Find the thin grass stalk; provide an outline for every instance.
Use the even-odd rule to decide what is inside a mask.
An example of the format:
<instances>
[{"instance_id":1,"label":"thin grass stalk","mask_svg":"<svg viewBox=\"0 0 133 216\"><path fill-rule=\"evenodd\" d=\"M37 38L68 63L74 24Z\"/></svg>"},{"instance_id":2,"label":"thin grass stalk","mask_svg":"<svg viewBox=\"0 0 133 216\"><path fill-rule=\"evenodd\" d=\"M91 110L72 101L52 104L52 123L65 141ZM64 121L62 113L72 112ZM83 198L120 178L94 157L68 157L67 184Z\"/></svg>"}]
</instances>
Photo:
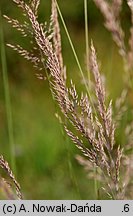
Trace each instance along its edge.
<instances>
[{"instance_id":1,"label":"thin grass stalk","mask_svg":"<svg viewBox=\"0 0 133 216\"><path fill-rule=\"evenodd\" d=\"M85 77L80 63L76 52L72 41L66 25L62 14L59 6L56 0L55 0L56 2L57 9L62 22L64 28L70 44L71 48L75 58L77 64L82 78L87 92L90 99L90 102L93 108L95 114L97 117L97 113L95 108L94 105L91 95L90 91L89 90L88 85L87 85Z\"/></svg>"},{"instance_id":2,"label":"thin grass stalk","mask_svg":"<svg viewBox=\"0 0 133 216\"><path fill-rule=\"evenodd\" d=\"M61 39L60 28L58 18L58 13L55 0L52 0L52 17L53 27L54 37L53 35L54 48L59 61L60 66L60 70L62 71L61 75L66 83L66 76L65 67L63 63L62 50ZM81 198L80 196L80 192L78 186L77 180L75 175L74 170L71 159L71 154L70 149L69 147L71 143L70 144L70 139L68 139L68 137L66 133L64 133L64 128L62 124L62 122L60 125L62 133L64 140L65 148L67 155L67 159L68 169L70 177L70 179L79 198ZM67 125L67 120L66 115L64 121L65 121L65 125Z\"/></svg>"},{"instance_id":3,"label":"thin grass stalk","mask_svg":"<svg viewBox=\"0 0 133 216\"><path fill-rule=\"evenodd\" d=\"M98 199L99 195L98 194L98 183L96 179L94 179L94 187L95 195L95 199ZM94 175L98 174L97 173L97 169L98 168L94 167Z\"/></svg>"},{"instance_id":4,"label":"thin grass stalk","mask_svg":"<svg viewBox=\"0 0 133 216\"><path fill-rule=\"evenodd\" d=\"M2 24L2 20L1 11L0 12L0 22L1 24L0 33L1 55L2 70L3 80L4 89L5 99L5 103L7 119L8 133L9 139L10 151L10 155L11 165L12 169L16 176L16 168L15 151L14 139L13 130L13 125L12 114L11 105L10 92L8 79L7 66L6 59L6 55L4 43L4 36Z\"/></svg>"},{"instance_id":5,"label":"thin grass stalk","mask_svg":"<svg viewBox=\"0 0 133 216\"><path fill-rule=\"evenodd\" d=\"M97 117L97 115L94 105L92 101L91 95L89 91L89 85L86 84L86 82L84 74L82 69L77 55L73 44L69 33L63 17L61 11L57 2L56 0L57 9L59 13L61 20L67 36L71 47L77 64L82 77L84 82L84 84L90 99L92 105L95 113L96 115ZM89 47L88 30L88 21L87 4L87 0L84 0L85 19L85 30L86 34L85 32L86 42L86 60L88 76L88 81L90 81L89 64ZM94 180L94 184L96 199L98 196L98 191L97 180ZM94 172L96 172L96 169L94 169Z\"/></svg>"},{"instance_id":6,"label":"thin grass stalk","mask_svg":"<svg viewBox=\"0 0 133 216\"><path fill-rule=\"evenodd\" d=\"M82 77L85 82L86 83L83 72L82 68L80 63L76 52L72 41L69 33L65 22L62 14L59 6L57 2L56 0L56 3L57 7L62 23L64 28L67 36L72 50L77 64L80 72L82 76ZM87 88L88 90L88 87Z\"/></svg>"},{"instance_id":7,"label":"thin grass stalk","mask_svg":"<svg viewBox=\"0 0 133 216\"><path fill-rule=\"evenodd\" d=\"M77 64L81 74L83 78L84 79L85 79L84 76L83 71L81 67L81 65L79 61L78 57L73 44L69 33L65 22L62 14L59 6L56 0L57 9L59 13L63 26L65 30L67 36L72 50Z\"/></svg>"},{"instance_id":8,"label":"thin grass stalk","mask_svg":"<svg viewBox=\"0 0 133 216\"><path fill-rule=\"evenodd\" d=\"M84 74L82 69L76 52L73 44L69 33L63 17L59 6L56 0L57 9L59 13L61 20L67 36L71 47L77 64L82 77L88 94L92 105L95 113L96 115L97 117L97 115L94 105L92 101L91 95L89 91L89 85L86 84L86 82ZM88 21L87 4L87 0L84 0L85 19L85 35L86 41L85 39L86 43L86 61L88 76L88 81L90 81L89 64L89 47L88 30ZM98 196L98 191L97 180L94 180L94 184L96 199ZM97 172L95 168L94 170L95 174Z\"/></svg>"},{"instance_id":9,"label":"thin grass stalk","mask_svg":"<svg viewBox=\"0 0 133 216\"><path fill-rule=\"evenodd\" d=\"M87 0L84 0L84 8L85 22L85 37L86 51L86 68L88 76L88 87L89 89L90 79L89 64L89 41L88 26L88 15L87 4Z\"/></svg>"}]
</instances>

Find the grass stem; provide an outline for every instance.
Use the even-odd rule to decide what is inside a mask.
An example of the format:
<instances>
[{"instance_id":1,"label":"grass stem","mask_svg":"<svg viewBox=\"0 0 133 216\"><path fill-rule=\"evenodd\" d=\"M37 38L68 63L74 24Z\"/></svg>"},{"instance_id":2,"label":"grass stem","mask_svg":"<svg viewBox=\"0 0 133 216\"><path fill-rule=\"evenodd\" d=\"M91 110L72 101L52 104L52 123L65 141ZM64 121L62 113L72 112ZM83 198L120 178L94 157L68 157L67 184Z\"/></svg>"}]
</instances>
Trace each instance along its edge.
<instances>
[{"instance_id":1,"label":"grass stem","mask_svg":"<svg viewBox=\"0 0 133 216\"><path fill-rule=\"evenodd\" d=\"M86 50L86 68L88 76L88 86L89 88L90 79L89 64L89 42L88 27L88 15L87 4L87 0L84 0L84 8L85 22L85 36Z\"/></svg>"},{"instance_id":2,"label":"grass stem","mask_svg":"<svg viewBox=\"0 0 133 216\"><path fill-rule=\"evenodd\" d=\"M88 87L83 71L80 63L76 52L72 41L69 33L65 22L63 17L59 6L56 0L55 0L56 2L57 9L62 22L64 28L70 44L72 50L77 64L82 78L87 92L90 100L90 102L93 108L95 114L97 117L96 109L95 109L93 101Z\"/></svg>"},{"instance_id":3,"label":"grass stem","mask_svg":"<svg viewBox=\"0 0 133 216\"><path fill-rule=\"evenodd\" d=\"M4 36L2 24L2 20L1 11L0 12L0 22L1 26L0 31L0 43L1 57L2 69L3 81L4 89L5 99L5 103L7 119L8 133L9 139L10 151L10 155L11 165L12 169L16 176L16 169L15 152L14 138L13 131L13 125L12 114L11 105L10 94L8 78L7 67L6 59L6 55L4 41Z\"/></svg>"}]
</instances>

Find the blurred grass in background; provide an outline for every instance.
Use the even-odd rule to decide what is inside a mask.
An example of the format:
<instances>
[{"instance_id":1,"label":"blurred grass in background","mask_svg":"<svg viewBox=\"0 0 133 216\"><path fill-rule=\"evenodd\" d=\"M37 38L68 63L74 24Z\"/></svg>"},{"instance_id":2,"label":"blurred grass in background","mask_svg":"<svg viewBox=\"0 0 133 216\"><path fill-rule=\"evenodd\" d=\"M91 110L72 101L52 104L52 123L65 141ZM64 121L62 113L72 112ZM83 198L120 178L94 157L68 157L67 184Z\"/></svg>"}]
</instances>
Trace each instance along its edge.
<instances>
[{"instance_id":1,"label":"blurred grass in background","mask_svg":"<svg viewBox=\"0 0 133 216\"><path fill-rule=\"evenodd\" d=\"M16 151L17 178L21 186L25 199L95 199L93 181L87 179L86 173L74 158L78 151L69 139L68 143L62 133L61 128L55 116L56 109L48 87L48 82L37 79L35 75L37 71L31 67L33 66L12 50L6 47L8 73L13 119L13 125L15 141ZM113 42L110 34L105 29L103 25L103 19L94 4L92 0L88 0L89 28L89 40L92 38L96 47L101 67L101 71L106 75L106 86L111 98L115 98L119 96L123 86L122 76L123 70L123 63L116 47ZM84 20L84 0L73 1L69 0L66 1L58 0L63 15L82 66L85 72L85 43ZM0 68L0 153L10 162L9 142L8 138L7 125L5 106L4 91L2 79L1 66ZM80 91L83 83L66 35L61 24L62 41L64 62L67 67L67 73L68 79L72 78ZM22 42L19 33L3 20L4 29L5 43L18 43L23 44L26 48L30 44L25 38ZM11 0L0 0L2 14L6 14L11 17L21 19L20 12ZM50 10L50 0L44 1L42 0L41 3L39 19L42 22L49 20ZM123 26L125 30L130 26L130 15L126 4L122 13ZM126 31L128 36L130 33Z\"/></svg>"}]
</instances>

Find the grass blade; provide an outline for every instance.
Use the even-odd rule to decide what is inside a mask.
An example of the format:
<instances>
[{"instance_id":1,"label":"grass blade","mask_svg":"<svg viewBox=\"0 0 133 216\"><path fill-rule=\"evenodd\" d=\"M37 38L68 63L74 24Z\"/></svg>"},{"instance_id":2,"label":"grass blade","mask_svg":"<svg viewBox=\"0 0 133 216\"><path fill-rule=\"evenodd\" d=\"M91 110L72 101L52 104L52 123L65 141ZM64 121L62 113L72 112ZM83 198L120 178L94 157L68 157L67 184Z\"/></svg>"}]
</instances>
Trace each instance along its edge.
<instances>
[{"instance_id":1,"label":"grass blade","mask_svg":"<svg viewBox=\"0 0 133 216\"><path fill-rule=\"evenodd\" d=\"M10 152L11 166L14 173L16 174L16 170L15 153L14 139L13 130L13 124L12 115L11 106L10 93L8 79L7 67L6 60L6 55L4 41L4 36L2 24L2 20L1 11L0 12L0 22L1 26L0 31L0 41L1 59L2 67L3 83L4 87L5 101L6 112L7 118L8 134L9 136Z\"/></svg>"},{"instance_id":2,"label":"grass blade","mask_svg":"<svg viewBox=\"0 0 133 216\"><path fill-rule=\"evenodd\" d=\"M89 64L89 44L88 29L88 15L87 4L87 0L84 0L84 8L85 22L85 36L86 50L86 68L88 76L88 88L89 86L90 79Z\"/></svg>"}]
</instances>

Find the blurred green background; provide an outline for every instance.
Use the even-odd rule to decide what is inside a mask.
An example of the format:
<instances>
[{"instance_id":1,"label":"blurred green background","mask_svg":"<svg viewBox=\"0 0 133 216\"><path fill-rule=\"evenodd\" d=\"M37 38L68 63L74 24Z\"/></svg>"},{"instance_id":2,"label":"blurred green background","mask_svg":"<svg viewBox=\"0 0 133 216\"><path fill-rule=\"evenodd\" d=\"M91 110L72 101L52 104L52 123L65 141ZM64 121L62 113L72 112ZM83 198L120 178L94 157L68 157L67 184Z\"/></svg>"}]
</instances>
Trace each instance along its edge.
<instances>
[{"instance_id":1,"label":"blurred green background","mask_svg":"<svg viewBox=\"0 0 133 216\"><path fill-rule=\"evenodd\" d=\"M88 179L86 173L76 160L75 157L79 152L73 144L63 133L58 121L55 116L56 110L56 106L52 99L48 86L48 82L37 79L35 75L38 72L29 63L8 47L6 47L7 64L9 81L13 120L13 126L16 152L17 178L21 186L23 194L25 199L95 199L94 186L93 180ZM92 0L88 0L89 42L92 37L97 51L102 73L106 75L106 87L109 92L110 98L115 98L119 96L123 86L122 76L123 68L123 63L121 57L119 56L117 48L112 40L110 33L104 28L103 19L99 11L94 4ZM85 55L85 41L84 18L84 0L66 0L59 0L59 5L65 20L82 67L86 72ZM1 67L0 65L0 154L4 155L5 159L10 162L10 155L6 113L5 108L4 90ZM61 26L62 40L62 47L64 59L64 63L67 67L67 73L68 79L72 78L80 90L83 84L82 80L65 32L60 21ZM22 39L20 34L15 30L3 19L5 43L18 43L27 47L29 42ZM2 13L12 17L21 19L20 11L11 0L0 0L0 4ZM49 20L51 0L41 0L41 4L39 12L39 20L42 22ZM125 3L121 15L123 27L126 33L126 37L129 37L130 13Z\"/></svg>"}]
</instances>

